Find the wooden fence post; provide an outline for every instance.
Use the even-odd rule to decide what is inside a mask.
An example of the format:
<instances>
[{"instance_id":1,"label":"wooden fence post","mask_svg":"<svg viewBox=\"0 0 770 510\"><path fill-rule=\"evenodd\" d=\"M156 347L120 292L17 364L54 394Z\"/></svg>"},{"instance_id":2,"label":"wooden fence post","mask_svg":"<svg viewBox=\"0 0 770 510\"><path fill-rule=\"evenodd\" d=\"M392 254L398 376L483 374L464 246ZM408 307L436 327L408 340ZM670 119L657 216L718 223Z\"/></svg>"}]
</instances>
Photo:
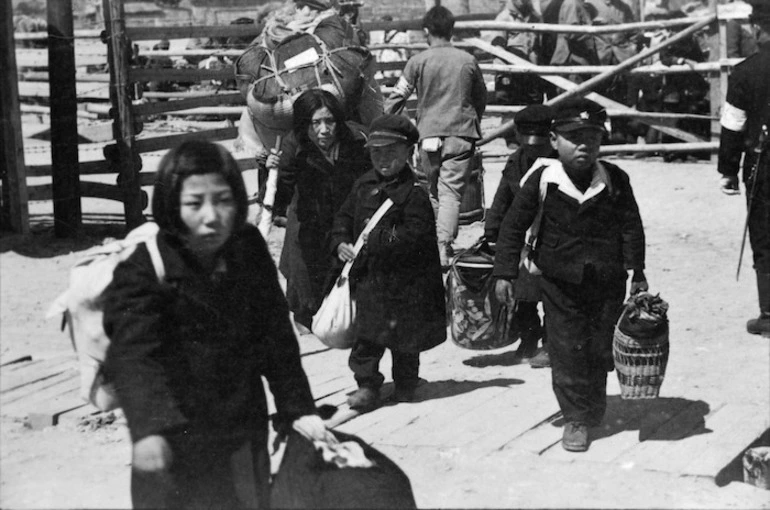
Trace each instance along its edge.
<instances>
[{"instance_id":1,"label":"wooden fence post","mask_svg":"<svg viewBox=\"0 0 770 510\"><path fill-rule=\"evenodd\" d=\"M6 218L10 229L18 233L25 234L29 232L28 199L26 180L26 171L23 148L18 91L16 59L15 55L12 2L2 2L0 9L0 67L3 71L0 75L0 148L2 155L3 168L0 172L3 181L1 205L2 204L0 227L6 228Z\"/></svg>"},{"instance_id":2,"label":"wooden fence post","mask_svg":"<svg viewBox=\"0 0 770 510\"><path fill-rule=\"evenodd\" d=\"M79 183L79 176L76 78L75 74L74 35L72 0L47 0L49 81L51 114L51 142L54 232L57 237L67 237L75 235L79 230L82 219Z\"/></svg>"},{"instance_id":3,"label":"wooden fence post","mask_svg":"<svg viewBox=\"0 0 770 510\"><path fill-rule=\"evenodd\" d=\"M124 8L122 0L103 0L103 9L108 40L108 59L110 71L110 96L114 111L113 131L117 148L117 157L109 159L116 163L119 169L118 183L122 189L126 224L130 230L144 222L143 209L143 196L139 174L141 167L141 161L135 148L134 118L131 109L132 104L130 92L129 71L131 48L126 33Z\"/></svg>"},{"instance_id":4,"label":"wooden fence post","mask_svg":"<svg viewBox=\"0 0 770 510\"><path fill-rule=\"evenodd\" d=\"M719 119L721 115L722 104L727 90L727 81L728 75L725 69L720 65L719 71L717 76L712 75L709 81L710 87L710 113L716 119L711 121L711 139L719 139L721 128ZM717 30L712 36L710 42L710 61L724 62L727 58L726 35L726 20L722 19L718 19ZM717 13L718 7L718 0L710 0L710 6L714 13ZM717 158L717 154L712 154L711 161L716 162Z\"/></svg>"}]
</instances>

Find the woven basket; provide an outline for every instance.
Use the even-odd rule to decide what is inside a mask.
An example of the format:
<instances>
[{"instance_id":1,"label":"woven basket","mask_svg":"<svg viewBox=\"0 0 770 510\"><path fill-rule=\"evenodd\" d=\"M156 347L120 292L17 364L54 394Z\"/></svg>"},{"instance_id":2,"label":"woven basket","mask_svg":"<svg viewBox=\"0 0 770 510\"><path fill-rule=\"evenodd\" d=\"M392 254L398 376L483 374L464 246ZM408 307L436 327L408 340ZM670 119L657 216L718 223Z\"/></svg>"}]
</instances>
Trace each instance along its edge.
<instances>
[{"instance_id":1,"label":"woven basket","mask_svg":"<svg viewBox=\"0 0 770 510\"><path fill-rule=\"evenodd\" d=\"M621 389L621 399L634 399L655 398L659 396L660 388L664 378L669 355L669 348L668 327L659 335L649 338L634 338L624 333L616 326L613 339L613 354L614 362Z\"/></svg>"}]
</instances>

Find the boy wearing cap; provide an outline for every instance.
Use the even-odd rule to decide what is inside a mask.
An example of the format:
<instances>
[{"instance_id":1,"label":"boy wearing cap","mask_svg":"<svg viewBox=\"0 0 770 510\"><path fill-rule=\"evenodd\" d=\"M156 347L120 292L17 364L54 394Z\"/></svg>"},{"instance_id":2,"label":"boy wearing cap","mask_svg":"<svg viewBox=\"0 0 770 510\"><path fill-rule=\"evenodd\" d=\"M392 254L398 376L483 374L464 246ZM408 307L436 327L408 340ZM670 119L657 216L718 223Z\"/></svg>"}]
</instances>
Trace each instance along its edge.
<instances>
[{"instance_id":1,"label":"boy wearing cap","mask_svg":"<svg viewBox=\"0 0 770 510\"><path fill-rule=\"evenodd\" d=\"M353 326L356 342L351 351L349 362L359 388L348 400L350 407L367 410L377 405L384 377L379 371L379 363L386 349L390 349L393 357L392 373L397 401L412 401L419 382L419 353L439 345L446 337L444 289L437 247L433 210L426 191L416 183L413 171L408 162L419 136L417 129L405 116L385 115L374 120L370 126L369 149L373 168L357 180L350 194L335 217L331 238L331 248L342 262L354 259L353 243L375 212L388 197L394 203L366 238L364 247L355 260L350 276L351 291L356 303L356 315Z\"/></svg>"},{"instance_id":2,"label":"boy wearing cap","mask_svg":"<svg viewBox=\"0 0 770 510\"><path fill-rule=\"evenodd\" d=\"M452 244L458 233L460 205L471 171L471 158L474 152L476 140L481 138L480 121L486 106L487 91L483 76L475 58L467 52L453 47L451 41L455 19L451 11L440 5L430 9L423 18L423 28L427 35L429 48L409 59L383 110L394 115L401 113L413 91L417 90L417 125L421 138L420 156L421 166L428 179L430 195L436 217L436 228L442 265L447 268L452 255Z\"/></svg>"},{"instance_id":3,"label":"boy wearing cap","mask_svg":"<svg viewBox=\"0 0 770 510\"><path fill-rule=\"evenodd\" d=\"M497 277L496 292L499 299L511 302L514 294L513 281L518 276L520 257L527 230L540 214L539 226L533 260L542 272L541 287L548 341L547 345L552 365L552 385L566 423L562 443L567 451L585 451L589 445L588 428L601 424L606 408L606 374L613 369L612 340L615 323L619 317L626 292L627 271L633 271L631 294L648 288L643 271L645 258L645 236L636 201L627 174L614 164L597 160L607 114L599 104L586 99L571 99L556 107L550 138L559 158L530 170L501 226L493 274Z\"/></svg>"},{"instance_id":4,"label":"boy wearing cap","mask_svg":"<svg viewBox=\"0 0 770 510\"><path fill-rule=\"evenodd\" d=\"M549 135L553 116L552 110L548 105L529 105L514 115L515 135L519 148L509 156L491 206L486 216L484 236L489 243L497 243L500 226L516 195L521 188L520 181L538 158L554 158L556 153L550 143ZM544 336L536 304L540 301L540 286L538 277L525 272L520 274L515 287L516 311L514 316L519 327L521 342L515 356L522 360L530 359L530 364L534 369L551 366L546 349L544 349L535 355L539 339Z\"/></svg>"}]
</instances>

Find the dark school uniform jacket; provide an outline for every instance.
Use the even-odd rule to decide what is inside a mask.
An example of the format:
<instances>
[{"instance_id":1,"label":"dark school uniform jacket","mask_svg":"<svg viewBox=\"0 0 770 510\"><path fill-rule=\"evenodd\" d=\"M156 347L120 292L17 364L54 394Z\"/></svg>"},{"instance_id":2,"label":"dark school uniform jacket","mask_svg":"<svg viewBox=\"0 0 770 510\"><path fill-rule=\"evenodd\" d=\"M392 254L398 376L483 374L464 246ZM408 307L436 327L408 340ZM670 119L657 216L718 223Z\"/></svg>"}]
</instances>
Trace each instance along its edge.
<instances>
[{"instance_id":1,"label":"dark school uniform jacket","mask_svg":"<svg viewBox=\"0 0 770 510\"><path fill-rule=\"evenodd\" d=\"M586 193L580 194L571 182L558 161L552 159L558 165L556 171L550 171L546 180L542 215L534 259L544 276L577 284L581 283L585 267L592 264L599 281L626 280L628 270L643 270L645 258L645 237L637 204L627 174L615 165L602 161L598 162L592 183ZM493 274L500 278L514 278L518 276L521 250L524 245L526 232L535 219L541 198L541 180L549 164L533 170L518 193L501 226ZM581 194L580 200L574 197Z\"/></svg>"},{"instance_id":2,"label":"dark school uniform jacket","mask_svg":"<svg viewBox=\"0 0 770 510\"><path fill-rule=\"evenodd\" d=\"M150 435L197 437L203 443L216 441L220 448L236 448L267 430L268 410L262 375L269 382L279 415L288 419L315 413L315 405L300 359L299 347L289 318L289 311L278 281L276 269L265 242L255 227L247 225L234 234L223 249L224 271L215 271L213 276L205 275L179 239L164 230L158 234L158 246L166 271L165 281L159 282L145 244L139 245L134 253L116 268L113 280L104 293L104 327L111 340L105 364L106 374L114 383L134 442Z\"/></svg>"},{"instance_id":3,"label":"dark school uniform jacket","mask_svg":"<svg viewBox=\"0 0 770 510\"><path fill-rule=\"evenodd\" d=\"M356 301L356 315L354 327L358 339L404 352L420 352L436 346L446 340L446 318L443 283L437 244L433 210L427 194L415 181L411 168L406 166L394 181L384 182L373 169L359 179L335 218L330 249L335 253L339 244L345 242L353 244L369 220L384 201L389 197L394 203L370 234L366 244L353 265L350 276L352 296Z\"/></svg>"},{"instance_id":4,"label":"dark school uniform jacket","mask_svg":"<svg viewBox=\"0 0 770 510\"><path fill-rule=\"evenodd\" d=\"M521 189L520 182L537 159L528 157L524 151L520 148L510 155L502 172L502 176L495 194L490 208L487 212L485 221L484 234L487 239L491 242L496 242L499 232L500 226L517 193Z\"/></svg>"}]
</instances>

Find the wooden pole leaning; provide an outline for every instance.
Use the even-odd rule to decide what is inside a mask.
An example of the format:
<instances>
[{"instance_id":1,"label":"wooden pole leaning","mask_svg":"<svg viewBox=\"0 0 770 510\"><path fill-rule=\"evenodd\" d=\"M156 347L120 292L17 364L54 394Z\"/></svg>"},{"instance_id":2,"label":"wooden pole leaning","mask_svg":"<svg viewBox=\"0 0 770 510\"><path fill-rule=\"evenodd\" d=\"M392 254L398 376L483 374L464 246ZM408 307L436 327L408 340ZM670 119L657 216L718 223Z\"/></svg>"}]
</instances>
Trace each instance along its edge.
<instances>
[{"instance_id":1,"label":"wooden pole leaning","mask_svg":"<svg viewBox=\"0 0 770 510\"><path fill-rule=\"evenodd\" d=\"M569 98L582 95L587 91L593 90L600 84L614 77L623 73L640 62L659 52L663 49L685 38L690 36L715 21L717 18L716 14L712 14L704 19L679 32L675 35L668 38L663 41L658 45L643 51L620 63L611 70L601 73L556 97L548 101L548 104L555 105Z\"/></svg>"},{"instance_id":2,"label":"wooden pole leaning","mask_svg":"<svg viewBox=\"0 0 770 510\"><path fill-rule=\"evenodd\" d=\"M57 237L70 237L76 235L80 228L82 218L79 171L76 73L74 47L74 34L72 0L47 0L48 39L49 91L51 113L51 143L54 232Z\"/></svg>"},{"instance_id":3,"label":"wooden pole leaning","mask_svg":"<svg viewBox=\"0 0 770 510\"><path fill-rule=\"evenodd\" d=\"M104 154L115 163L119 171L118 183L122 191L126 225L128 229L134 228L144 221L143 211L144 207L139 173L141 168L141 161L135 146L136 142L130 90L129 71L131 48L126 33L123 0L103 0L103 9L105 20L111 83L110 88L110 96L114 111L113 132L117 147L117 157L111 158Z\"/></svg>"},{"instance_id":4,"label":"wooden pole leaning","mask_svg":"<svg viewBox=\"0 0 770 510\"><path fill-rule=\"evenodd\" d=\"M536 67L531 62L477 38L470 38L465 41L471 44L512 64L531 67ZM677 128L673 127L673 121L667 123L639 118L639 121L675 138L687 142L704 142L702 138ZM594 92L590 92L585 96L605 107L634 113L636 110ZM509 121L486 134L477 142L477 146L483 145L503 135L513 129L514 121ZM541 75L541 78L567 91L578 86L574 82L560 76L548 75Z\"/></svg>"}]
</instances>

